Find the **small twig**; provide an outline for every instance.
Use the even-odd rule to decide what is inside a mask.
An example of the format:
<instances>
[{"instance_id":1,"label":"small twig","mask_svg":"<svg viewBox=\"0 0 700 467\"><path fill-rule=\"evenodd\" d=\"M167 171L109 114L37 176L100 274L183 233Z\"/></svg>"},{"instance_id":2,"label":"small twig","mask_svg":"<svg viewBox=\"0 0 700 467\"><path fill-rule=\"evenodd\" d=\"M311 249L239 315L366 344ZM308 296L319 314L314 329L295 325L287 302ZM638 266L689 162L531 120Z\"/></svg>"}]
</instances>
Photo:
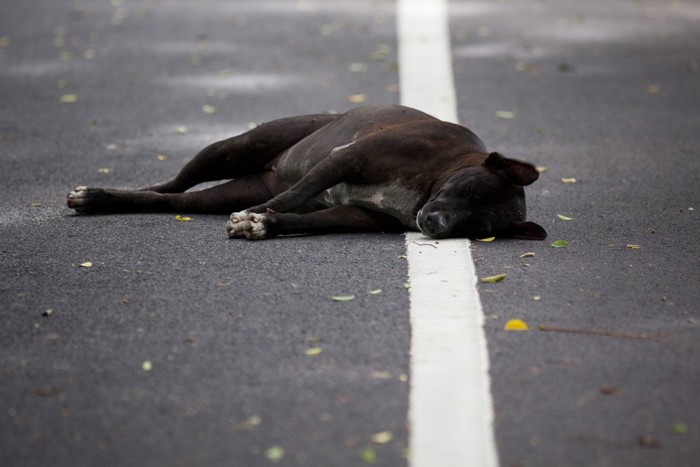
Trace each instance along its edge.
<instances>
[{"instance_id":1,"label":"small twig","mask_svg":"<svg viewBox=\"0 0 700 467\"><path fill-rule=\"evenodd\" d=\"M634 339L653 339L659 337L642 333L641 334L610 331L594 329L568 328L544 325L539 325L538 327L540 331L569 333L584 334L604 336L609 337L614 337Z\"/></svg>"},{"instance_id":2,"label":"small twig","mask_svg":"<svg viewBox=\"0 0 700 467\"><path fill-rule=\"evenodd\" d=\"M413 241L411 242L419 246L430 246L437 249L437 246L433 244L423 243L419 243L415 241Z\"/></svg>"}]
</instances>

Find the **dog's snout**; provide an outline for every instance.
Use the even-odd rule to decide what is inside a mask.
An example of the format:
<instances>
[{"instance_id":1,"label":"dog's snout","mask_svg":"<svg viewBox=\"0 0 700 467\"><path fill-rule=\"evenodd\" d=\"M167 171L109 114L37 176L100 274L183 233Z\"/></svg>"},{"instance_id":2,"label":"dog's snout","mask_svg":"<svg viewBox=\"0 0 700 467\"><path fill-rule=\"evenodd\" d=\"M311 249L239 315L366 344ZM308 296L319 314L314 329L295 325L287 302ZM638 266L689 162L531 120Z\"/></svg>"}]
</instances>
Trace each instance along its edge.
<instances>
[{"instance_id":1,"label":"dog's snout","mask_svg":"<svg viewBox=\"0 0 700 467\"><path fill-rule=\"evenodd\" d=\"M435 236L440 234L446 230L449 223L449 219L447 215L443 213L439 212L429 212L423 217L422 222L423 232L431 236Z\"/></svg>"}]
</instances>

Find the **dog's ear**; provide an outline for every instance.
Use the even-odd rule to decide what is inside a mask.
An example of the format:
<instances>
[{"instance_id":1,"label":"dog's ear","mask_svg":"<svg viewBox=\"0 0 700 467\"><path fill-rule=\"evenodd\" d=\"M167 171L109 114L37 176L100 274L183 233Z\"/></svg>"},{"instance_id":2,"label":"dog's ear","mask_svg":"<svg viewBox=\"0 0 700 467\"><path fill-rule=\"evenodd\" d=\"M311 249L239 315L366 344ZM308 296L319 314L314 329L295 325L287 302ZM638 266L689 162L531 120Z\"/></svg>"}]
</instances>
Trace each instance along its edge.
<instances>
[{"instance_id":1,"label":"dog's ear","mask_svg":"<svg viewBox=\"0 0 700 467\"><path fill-rule=\"evenodd\" d=\"M508 158L497 152L491 152L483 163L483 166L500 173L504 175L515 185L524 186L531 184L538 179L539 173L533 165L513 159Z\"/></svg>"},{"instance_id":2,"label":"dog's ear","mask_svg":"<svg viewBox=\"0 0 700 467\"><path fill-rule=\"evenodd\" d=\"M511 238L529 240L544 240L547 236L545 229L533 222L527 221L507 227L507 228L497 232L496 236L499 237Z\"/></svg>"}]
</instances>

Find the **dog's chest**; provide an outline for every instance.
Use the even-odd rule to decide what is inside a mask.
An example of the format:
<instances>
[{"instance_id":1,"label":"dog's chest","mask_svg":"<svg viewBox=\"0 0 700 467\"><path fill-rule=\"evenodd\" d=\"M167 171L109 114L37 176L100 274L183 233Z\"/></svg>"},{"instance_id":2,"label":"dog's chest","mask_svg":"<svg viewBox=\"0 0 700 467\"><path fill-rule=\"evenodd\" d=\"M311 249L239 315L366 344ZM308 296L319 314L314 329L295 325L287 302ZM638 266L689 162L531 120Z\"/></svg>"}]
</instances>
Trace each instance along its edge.
<instances>
[{"instance_id":1,"label":"dog's chest","mask_svg":"<svg viewBox=\"0 0 700 467\"><path fill-rule=\"evenodd\" d=\"M344 205L355 205L391 215L400 221L406 226L412 228L416 227L415 217L422 197L418 191L403 186L395 182L384 184L360 185L359 184L341 183L325 191L316 198L322 204L329 207Z\"/></svg>"}]
</instances>

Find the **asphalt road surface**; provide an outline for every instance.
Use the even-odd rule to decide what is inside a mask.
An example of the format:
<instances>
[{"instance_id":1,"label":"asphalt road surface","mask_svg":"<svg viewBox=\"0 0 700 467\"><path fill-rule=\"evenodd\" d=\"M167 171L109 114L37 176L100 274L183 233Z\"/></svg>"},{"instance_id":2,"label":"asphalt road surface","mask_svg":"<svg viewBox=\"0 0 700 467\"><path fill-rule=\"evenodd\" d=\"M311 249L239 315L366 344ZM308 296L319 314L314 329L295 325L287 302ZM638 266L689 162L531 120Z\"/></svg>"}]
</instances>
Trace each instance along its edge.
<instances>
[{"instance_id":1,"label":"asphalt road surface","mask_svg":"<svg viewBox=\"0 0 700 467\"><path fill-rule=\"evenodd\" d=\"M300 466L407 465L410 325L404 236L365 234L293 237L257 242L227 240L222 216L196 216L181 222L172 215L75 216L65 206L65 195L77 185L137 187L168 179L204 144L247 130L250 124L295 114L347 110L359 104L399 102L395 3L390 1L56 0L0 3L0 466ZM502 466L700 466L700 336L698 234L700 127L700 4L690 1L451 1L450 5L452 49L460 119L493 149L547 168L527 193L530 218L548 228L546 242L498 241L471 246L479 277L507 273L503 282L478 286L486 319L498 455ZM529 332L505 332L504 324L515 317L528 323ZM354 301L336 303L330 296L356 294ZM555 240L567 240L568 248L550 247Z\"/></svg>"}]
</instances>

